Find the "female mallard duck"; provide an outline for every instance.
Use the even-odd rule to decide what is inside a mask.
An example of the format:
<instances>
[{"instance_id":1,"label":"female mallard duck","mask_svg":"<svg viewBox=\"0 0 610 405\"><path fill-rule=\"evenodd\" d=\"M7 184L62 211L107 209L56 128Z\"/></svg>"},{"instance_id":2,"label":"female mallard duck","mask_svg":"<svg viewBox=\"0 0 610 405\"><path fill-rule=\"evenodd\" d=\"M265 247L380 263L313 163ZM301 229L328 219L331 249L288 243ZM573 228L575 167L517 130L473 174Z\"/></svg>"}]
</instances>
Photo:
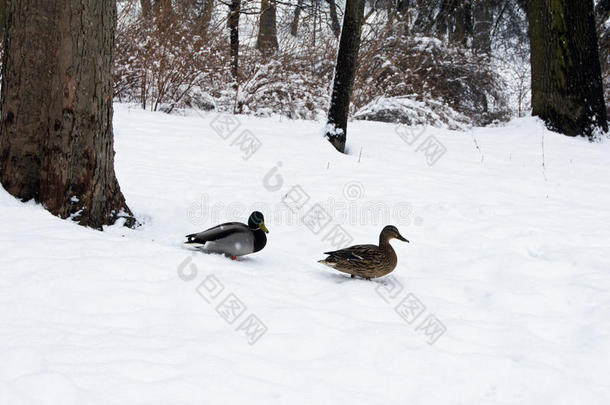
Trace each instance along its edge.
<instances>
[{"instance_id":1,"label":"female mallard duck","mask_svg":"<svg viewBox=\"0 0 610 405\"><path fill-rule=\"evenodd\" d=\"M235 259L239 256L243 256L252 253L260 251L265 247L267 239L265 234L269 232L264 223L264 218L262 213L255 211L250 216L248 220L248 225L236 222L225 223L211 228L200 233L192 234L186 236L187 240L186 244L192 244L196 247L207 253L220 253Z\"/></svg>"},{"instance_id":2,"label":"female mallard duck","mask_svg":"<svg viewBox=\"0 0 610 405\"><path fill-rule=\"evenodd\" d=\"M323 253L330 256L318 262L345 273L350 274L352 278L358 276L368 280L384 276L392 272L395 268L397 264L397 256L389 242L392 239L398 239L405 242L410 242L401 235L396 227L391 225L385 227L382 231L379 237L379 246L373 245L358 245L335 251Z\"/></svg>"}]
</instances>

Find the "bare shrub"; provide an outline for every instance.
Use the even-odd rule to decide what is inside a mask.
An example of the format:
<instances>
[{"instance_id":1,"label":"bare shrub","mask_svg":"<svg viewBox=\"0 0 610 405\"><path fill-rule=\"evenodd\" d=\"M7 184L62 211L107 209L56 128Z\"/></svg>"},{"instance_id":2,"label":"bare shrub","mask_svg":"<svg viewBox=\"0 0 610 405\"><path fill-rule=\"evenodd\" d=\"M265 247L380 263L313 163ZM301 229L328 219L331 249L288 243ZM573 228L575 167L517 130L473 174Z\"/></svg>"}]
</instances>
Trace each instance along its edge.
<instances>
[{"instance_id":1,"label":"bare shrub","mask_svg":"<svg viewBox=\"0 0 610 405\"><path fill-rule=\"evenodd\" d=\"M356 110L380 96L387 98L413 95L417 101L435 100L449 107L461 115L469 117L474 125L484 125L508 118L509 112L503 91L505 84L499 75L494 72L489 58L477 55L470 50L463 47L447 44L437 38L417 36L381 36L377 39L366 41L363 45L360 68L358 72L353 102ZM439 103L429 103L431 107Z\"/></svg>"},{"instance_id":2,"label":"bare shrub","mask_svg":"<svg viewBox=\"0 0 610 405\"><path fill-rule=\"evenodd\" d=\"M336 46L319 47L297 40L286 35L280 43L280 50L271 57L263 57L260 53L250 49L245 50L241 56L243 62L237 92L235 111L241 113L246 113L263 116L277 114L297 119L315 119L326 113L335 60ZM328 43L332 44L336 41L334 37L328 37Z\"/></svg>"},{"instance_id":3,"label":"bare shrub","mask_svg":"<svg viewBox=\"0 0 610 405\"><path fill-rule=\"evenodd\" d=\"M116 41L115 97L121 101L136 102L146 109L170 112L185 108L195 108L265 116L278 114L297 119L316 119L326 114L333 76L338 41L332 29L332 21L317 9L317 3L302 2L303 10L297 36L291 35L293 12L280 13L278 20L278 50L264 56L256 47L257 7L247 1L243 5L240 32L239 68L236 76L231 73L231 61L226 20L228 9L225 3L219 3L217 11L203 30L200 15L191 9L158 8L144 15L140 14L135 0L127 0L121 10ZM478 56L463 47L445 45L444 41L429 37L396 34L384 11L370 10L364 31L353 98L353 113L366 107L368 119L392 120L393 112L380 110L388 105L395 112L406 106L418 107L414 113L429 124L459 127L463 124L483 125L506 118L504 85L487 58ZM394 118L394 122L405 122L404 115ZM159 1L151 4L172 4Z\"/></svg>"},{"instance_id":4,"label":"bare shrub","mask_svg":"<svg viewBox=\"0 0 610 405\"><path fill-rule=\"evenodd\" d=\"M223 51L224 43L220 37L211 33L205 34L184 15L164 9L159 9L149 16L137 15L133 9L123 9L117 30L115 61L115 97L121 101L137 101L144 109L169 111L186 106L200 107L209 107L201 93L201 86L212 82L216 79L223 83L230 82L230 77L226 68L228 55Z\"/></svg>"}]
</instances>

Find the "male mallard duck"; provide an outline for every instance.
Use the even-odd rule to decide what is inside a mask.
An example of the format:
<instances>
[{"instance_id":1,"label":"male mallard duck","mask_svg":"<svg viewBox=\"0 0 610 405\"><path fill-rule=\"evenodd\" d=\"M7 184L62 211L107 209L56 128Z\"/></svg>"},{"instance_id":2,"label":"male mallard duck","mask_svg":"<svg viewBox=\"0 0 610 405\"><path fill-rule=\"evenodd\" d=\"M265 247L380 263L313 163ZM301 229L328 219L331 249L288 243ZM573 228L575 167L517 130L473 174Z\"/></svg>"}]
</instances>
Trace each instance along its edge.
<instances>
[{"instance_id":1,"label":"male mallard duck","mask_svg":"<svg viewBox=\"0 0 610 405\"><path fill-rule=\"evenodd\" d=\"M242 223L236 222L225 223L195 234L186 235L187 240L186 244L193 244L204 252L209 253L220 253L229 256L233 259L237 257L260 251L265 247L267 239L265 234L269 232L264 223L264 217L262 213L254 210L248 220L248 225Z\"/></svg>"},{"instance_id":2,"label":"male mallard duck","mask_svg":"<svg viewBox=\"0 0 610 405\"><path fill-rule=\"evenodd\" d=\"M358 276L368 280L384 276L392 272L395 268L397 264L397 256L389 242L392 239L398 239L405 242L410 242L401 235L396 227L391 225L385 227L380 234L379 239L379 246L373 245L357 245L335 251L323 253L330 256L318 262L345 273L350 274L352 278Z\"/></svg>"}]
</instances>

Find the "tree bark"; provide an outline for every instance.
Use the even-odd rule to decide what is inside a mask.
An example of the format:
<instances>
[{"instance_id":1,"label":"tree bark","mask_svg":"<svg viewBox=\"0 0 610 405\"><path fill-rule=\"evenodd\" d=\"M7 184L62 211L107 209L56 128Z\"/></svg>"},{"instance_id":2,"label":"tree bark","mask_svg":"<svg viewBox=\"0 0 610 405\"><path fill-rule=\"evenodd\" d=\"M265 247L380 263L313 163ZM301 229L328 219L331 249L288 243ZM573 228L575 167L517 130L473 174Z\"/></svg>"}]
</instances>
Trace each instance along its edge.
<instances>
[{"instance_id":1,"label":"tree bark","mask_svg":"<svg viewBox=\"0 0 610 405\"><path fill-rule=\"evenodd\" d=\"M292 21L290 27L290 34L295 37L298 35L298 27L300 16L302 9L303 0L298 0L297 7L296 5Z\"/></svg>"},{"instance_id":2,"label":"tree bark","mask_svg":"<svg viewBox=\"0 0 610 405\"><path fill-rule=\"evenodd\" d=\"M538 116L544 120L548 128L570 136L582 135L592 137L597 127L607 132L607 118L603 90L593 7L593 0L582 0L578 2L567 0L528 0L528 16L530 28L533 115Z\"/></svg>"},{"instance_id":3,"label":"tree bark","mask_svg":"<svg viewBox=\"0 0 610 405\"><path fill-rule=\"evenodd\" d=\"M160 29L167 29L173 22L176 17L172 2L171 0L154 0L153 7L153 11L155 12L157 25Z\"/></svg>"},{"instance_id":4,"label":"tree bark","mask_svg":"<svg viewBox=\"0 0 610 405\"><path fill-rule=\"evenodd\" d=\"M201 17L200 21L201 31L205 37L207 35L211 21L212 16L214 7L214 0L206 0L204 6Z\"/></svg>"},{"instance_id":5,"label":"tree bark","mask_svg":"<svg viewBox=\"0 0 610 405\"><path fill-rule=\"evenodd\" d=\"M231 66L231 71L234 78L238 79L239 55L239 20L241 8L241 0L231 0L229 7L228 25L230 32L230 44Z\"/></svg>"},{"instance_id":6,"label":"tree bark","mask_svg":"<svg viewBox=\"0 0 610 405\"><path fill-rule=\"evenodd\" d=\"M195 8L196 4L195 5L195 0L179 0L177 6L178 9L183 15L188 17L192 13Z\"/></svg>"},{"instance_id":7,"label":"tree bark","mask_svg":"<svg viewBox=\"0 0 610 405\"><path fill-rule=\"evenodd\" d=\"M460 0L457 6L454 10L454 24L453 29L450 33L449 38L450 42L466 45L469 38L472 34L472 12L470 0Z\"/></svg>"},{"instance_id":8,"label":"tree bark","mask_svg":"<svg viewBox=\"0 0 610 405\"><path fill-rule=\"evenodd\" d=\"M410 34L410 9L411 7L410 0L399 0L395 2L387 2L387 20L386 24L388 31L397 36L404 38L408 37Z\"/></svg>"},{"instance_id":9,"label":"tree bark","mask_svg":"<svg viewBox=\"0 0 610 405\"><path fill-rule=\"evenodd\" d=\"M473 46L474 50L481 54L490 55L491 53L491 33L493 22L493 15L491 7L492 7L488 0L474 0L473 9L473 19L474 23L473 32Z\"/></svg>"},{"instance_id":10,"label":"tree bark","mask_svg":"<svg viewBox=\"0 0 610 405\"><path fill-rule=\"evenodd\" d=\"M58 0L51 2L32 0L13 0L8 3L6 39L2 70L2 80L0 136L0 179L5 189L17 198L37 201L53 214L64 218L71 217L81 224L100 229L102 225L114 223L119 217L125 217L131 225L133 220L115 176L112 122L112 56L116 18L115 0Z\"/></svg>"},{"instance_id":11,"label":"tree bark","mask_svg":"<svg viewBox=\"0 0 610 405\"><path fill-rule=\"evenodd\" d=\"M336 38L339 38L341 31L341 26L338 19L335 0L328 0L329 4L329 10L331 21L331 28Z\"/></svg>"},{"instance_id":12,"label":"tree bark","mask_svg":"<svg viewBox=\"0 0 610 405\"><path fill-rule=\"evenodd\" d=\"M437 0L416 0L416 4L417 16L415 19L413 29L415 32L427 34L433 25L434 21L434 13Z\"/></svg>"},{"instance_id":13,"label":"tree bark","mask_svg":"<svg viewBox=\"0 0 610 405\"><path fill-rule=\"evenodd\" d=\"M610 27L608 27L606 23L610 17L610 0L602 0L597 5L595 9L599 48L601 68L604 75L610 62L609 58L610 52Z\"/></svg>"},{"instance_id":14,"label":"tree bark","mask_svg":"<svg viewBox=\"0 0 610 405\"><path fill-rule=\"evenodd\" d=\"M256 47L264 56L268 56L272 54L277 50L278 46L276 22L276 4L275 0L261 0L261 13L259 23L259 28Z\"/></svg>"},{"instance_id":15,"label":"tree bark","mask_svg":"<svg viewBox=\"0 0 610 405\"><path fill-rule=\"evenodd\" d=\"M357 66L365 4L365 0L347 0L346 3L335 72L326 132L326 137L339 152L344 153L345 151L347 123L351 98Z\"/></svg>"},{"instance_id":16,"label":"tree bark","mask_svg":"<svg viewBox=\"0 0 610 405\"><path fill-rule=\"evenodd\" d=\"M151 0L141 0L140 5L141 3L142 15L146 18L148 18L150 16L152 8L152 5Z\"/></svg>"},{"instance_id":17,"label":"tree bark","mask_svg":"<svg viewBox=\"0 0 610 405\"><path fill-rule=\"evenodd\" d=\"M4 41L3 40L3 37L4 33L6 20L7 4L7 0L0 0L0 40ZM3 45L1 44L0 44L1 47Z\"/></svg>"}]
</instances>

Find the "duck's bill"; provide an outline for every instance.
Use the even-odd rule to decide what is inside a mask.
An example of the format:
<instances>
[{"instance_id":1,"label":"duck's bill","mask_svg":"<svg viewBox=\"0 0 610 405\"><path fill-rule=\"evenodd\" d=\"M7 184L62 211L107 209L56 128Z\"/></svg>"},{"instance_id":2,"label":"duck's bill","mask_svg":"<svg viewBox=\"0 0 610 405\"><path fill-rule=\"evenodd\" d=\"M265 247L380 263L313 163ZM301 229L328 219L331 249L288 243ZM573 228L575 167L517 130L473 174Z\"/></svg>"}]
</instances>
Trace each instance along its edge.
<instances>
[{"instance_id":1,"label":"duck's bill","mask_svg":"<svg viewBox=\"0 0 610 405\"><path fill-rule=\"evenodd\" d=\"M265 233L269 233L268 229L267 228L263 222L262 222L259 224L259 228L265 232Z\"/></svg>"},{"instance_id":2,"label":"duck's bill","mask_svg":"<svg viewBox=\"0 0 610 405\"><path fill-rule=\"evenodd\" d=\"M399 236L397 238L402 241L409 243L410 243L409 240L408 240L401 235L397 235Z\"/></svg>"}]
</instances>

